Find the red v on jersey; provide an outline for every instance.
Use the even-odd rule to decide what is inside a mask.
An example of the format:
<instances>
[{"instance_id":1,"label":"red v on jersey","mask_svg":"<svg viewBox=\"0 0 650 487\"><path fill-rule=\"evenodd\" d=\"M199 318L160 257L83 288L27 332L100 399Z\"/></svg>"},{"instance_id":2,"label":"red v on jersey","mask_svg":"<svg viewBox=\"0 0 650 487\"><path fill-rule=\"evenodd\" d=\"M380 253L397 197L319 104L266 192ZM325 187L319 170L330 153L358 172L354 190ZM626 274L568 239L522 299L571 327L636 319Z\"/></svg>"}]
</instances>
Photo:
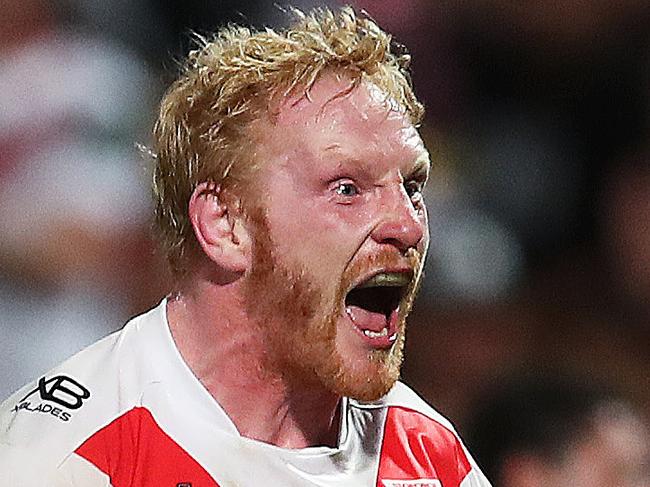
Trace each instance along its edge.
<instances>
[{"instance_id":1,"label":"red v on jersey","mask_svg":"<svg viewBox=\"0 0 650 487\"><path fill-rule=\"evenodd\" d=\"M109 477L113 487L155 487L185 485L195 487L218 487L218 485L205 470L182 448L160 428L149 411L141 407L135 407L94 434L77 449L76 453L92 463Z\"/></svg>"},{"instance_id":2,"label":"red v on jersey","mask_svg":"<svg viewBox=\"0 0 650 487\"><path fill-rule=\"evenodd\" d=\"M162 485L190 485L194 487L218 487L218 485L202 467L158 426L150 412L144 408L139 407L131 410L100 430L83 443L75 452L92 463L110 478L113 487L156 487ZM466 456L456 436L441 424L420 413L401 407L390 407L386 420L377 481L377 487L437 487L441 484L447 487L459 487L471 468Z\"/></svg>"},{"instance_id":3,"label":"red v on jersey","mask_svg":"<svg viewBox=\"0 0 650 487\"><path fill-rule=\"evenodd\" d=\"M386 419L378 475L377 487L437 487L441 484L445 487L459 487L472 468L456 435L439 423L420 413L404 407L390 407Z\"/></svg>"}]
</instances>

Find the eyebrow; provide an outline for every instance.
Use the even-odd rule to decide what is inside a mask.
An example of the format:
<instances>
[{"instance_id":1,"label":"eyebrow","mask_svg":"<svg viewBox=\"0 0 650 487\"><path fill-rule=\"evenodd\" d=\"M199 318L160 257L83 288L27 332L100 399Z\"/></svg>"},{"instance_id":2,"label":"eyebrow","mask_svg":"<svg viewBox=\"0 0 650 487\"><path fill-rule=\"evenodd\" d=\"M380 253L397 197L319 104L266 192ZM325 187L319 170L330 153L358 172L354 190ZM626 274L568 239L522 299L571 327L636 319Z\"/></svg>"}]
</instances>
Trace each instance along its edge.
<instances>
[{"instance_id":1,"label":"eyebrow","mask_svg":"<svg viewBox=\"0 0 650 487\"><path fill-rule=\"evenodd\" d=\"M410 177L421 175L428 177L428 173L430 172L431 164L429 153L425 151L418 156L414 161L410 170L406 175ZM368 170L372 168L372 162L362 159L351 158L343 157L345 158L338 163L338 168L347 163L350 163L357 167L361 168L363 170ZM323 152L337 152L341 155L345 156L344 153L339 152L342 148L340 144L336 143L333 143L323 148Z\"/></svg>"},{"instance_id":2,"label":"eyebrow","mask_svg":"<svg viewBox=\"0 0 650 487\"><path fill-rule=\"evenodd\" d=\"M360 159L348 157L345 151L341 151L342 147L339 143L333 143L323 148L323 152L334 152L341 157L338 162L337 165L338 168L348 165L362 170L367 171L372 168L372 162L365 159Z\"/></svg>"},{"instance_id":3,"label":"eyebrow","mask_svg":"<svg viewBox=\"0 0 650 487\"><path fill-rule=\"evenodd\" d=\"M428 152L424 152L418 156L414 162L413 166L410 173L410 176L424 174L426 177L430 171L431 167L431 161Z\"/></svg>"}]
</instances>

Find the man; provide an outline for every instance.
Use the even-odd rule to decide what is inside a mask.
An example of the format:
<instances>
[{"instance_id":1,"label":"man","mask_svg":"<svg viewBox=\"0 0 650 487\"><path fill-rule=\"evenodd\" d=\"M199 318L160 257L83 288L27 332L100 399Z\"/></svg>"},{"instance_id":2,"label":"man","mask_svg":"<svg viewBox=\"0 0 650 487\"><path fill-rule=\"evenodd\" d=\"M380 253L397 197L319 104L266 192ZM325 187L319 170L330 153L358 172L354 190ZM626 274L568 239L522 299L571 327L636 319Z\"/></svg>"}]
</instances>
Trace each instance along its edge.
<instances>
[{"instance_id":1,"label":"man","mask_svg":"<svg viewBox=\"0 0 650 487\"><path fill-rule=\"evenodd\" d=\"M626 401L605 389L572 380L544 377L512 380L482 400L470 431L469 442L482 468L499 487L549 487L560 486L583 487L650 487L650 442L644 418Z\"/></svg>"},{"instance_id":2,"label":"man","mask_svg":"<svg viewBox=\"0 0 650 487\"><path fill-rule=\"evenodd\" d=\"M371 21L346 8L338 12L322 11L299 16L294 25L282 33L230 27L190 54L185 71L164 97L155 130L157 221L176 281L175 291L155 309L131 321L123 330L95 344L12 396L2 407L0 471L7 485L108 486L239 486L266 485L470 487L488 485L449 423L398 381L406 319L420 279L429 236L422 192L430 160L415 127L423 114L404 72L408 58L390 52L390 38Z\"/></svg>"}]
</instances>

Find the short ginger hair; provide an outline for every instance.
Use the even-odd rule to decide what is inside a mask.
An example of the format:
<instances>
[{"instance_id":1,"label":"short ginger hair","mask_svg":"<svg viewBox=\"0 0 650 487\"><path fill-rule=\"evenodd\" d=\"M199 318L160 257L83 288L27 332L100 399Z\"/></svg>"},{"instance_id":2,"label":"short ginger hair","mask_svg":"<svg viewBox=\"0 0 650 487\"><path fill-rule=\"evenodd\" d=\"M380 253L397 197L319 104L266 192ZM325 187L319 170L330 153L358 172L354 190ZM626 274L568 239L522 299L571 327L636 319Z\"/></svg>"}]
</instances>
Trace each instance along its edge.
<instances>
[{"instance_id":1,"label":"short ginger hair","mask_svg":"<svg viewBox=\"0 0 650 487\"><path fill-rule=\"evenodd\" d=\"M353 86L364 80L373 83L399 104L414 125L422 121L423 107L414 94L408 71L410 56L367 16L356 14L351 7L343 7L337 10L317 9L307 14L292 9L293 21L285 30L253 30L245 27L230 25L220 30L210 39L199 38L197 49L190 52L179 77L168 89L161 102L158 118L155 124L153 147L156 161L153 178L156 224L162 246L174 275L182 275L187 269L188 248L196 242L188 214L188 204L193 191L200 183L209 182L234 192L241 191L255 170L254 141L249 129L253 121L271 113L272 102L302 93L308 95L308 90L326 70L350 77Z\"/></svg>"}]
</instances>

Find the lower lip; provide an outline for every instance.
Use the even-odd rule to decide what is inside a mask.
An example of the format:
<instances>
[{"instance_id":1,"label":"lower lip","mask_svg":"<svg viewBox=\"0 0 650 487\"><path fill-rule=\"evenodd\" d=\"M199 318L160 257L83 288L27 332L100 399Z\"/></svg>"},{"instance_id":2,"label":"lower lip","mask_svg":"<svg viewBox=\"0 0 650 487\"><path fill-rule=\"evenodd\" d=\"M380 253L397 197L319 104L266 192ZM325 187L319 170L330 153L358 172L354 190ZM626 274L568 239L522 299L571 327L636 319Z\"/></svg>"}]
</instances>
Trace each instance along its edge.
<instances>
[{"instance_id":1,"label":"lower lip","mask_svg":"<svg viewBox=\"0 0 650 487\"><path fill-rule=\"evenodd\" d=\"M355 323L346 309L345 313L349 321L351 326L354 330L361 338L364 343L370 348L377 349L386 349L391 347L397 339L398 333L398 311L393 309L387 323L388 333L384 336L371 337L363 333L363 332Z\"/></svg>"}]
</instances>

